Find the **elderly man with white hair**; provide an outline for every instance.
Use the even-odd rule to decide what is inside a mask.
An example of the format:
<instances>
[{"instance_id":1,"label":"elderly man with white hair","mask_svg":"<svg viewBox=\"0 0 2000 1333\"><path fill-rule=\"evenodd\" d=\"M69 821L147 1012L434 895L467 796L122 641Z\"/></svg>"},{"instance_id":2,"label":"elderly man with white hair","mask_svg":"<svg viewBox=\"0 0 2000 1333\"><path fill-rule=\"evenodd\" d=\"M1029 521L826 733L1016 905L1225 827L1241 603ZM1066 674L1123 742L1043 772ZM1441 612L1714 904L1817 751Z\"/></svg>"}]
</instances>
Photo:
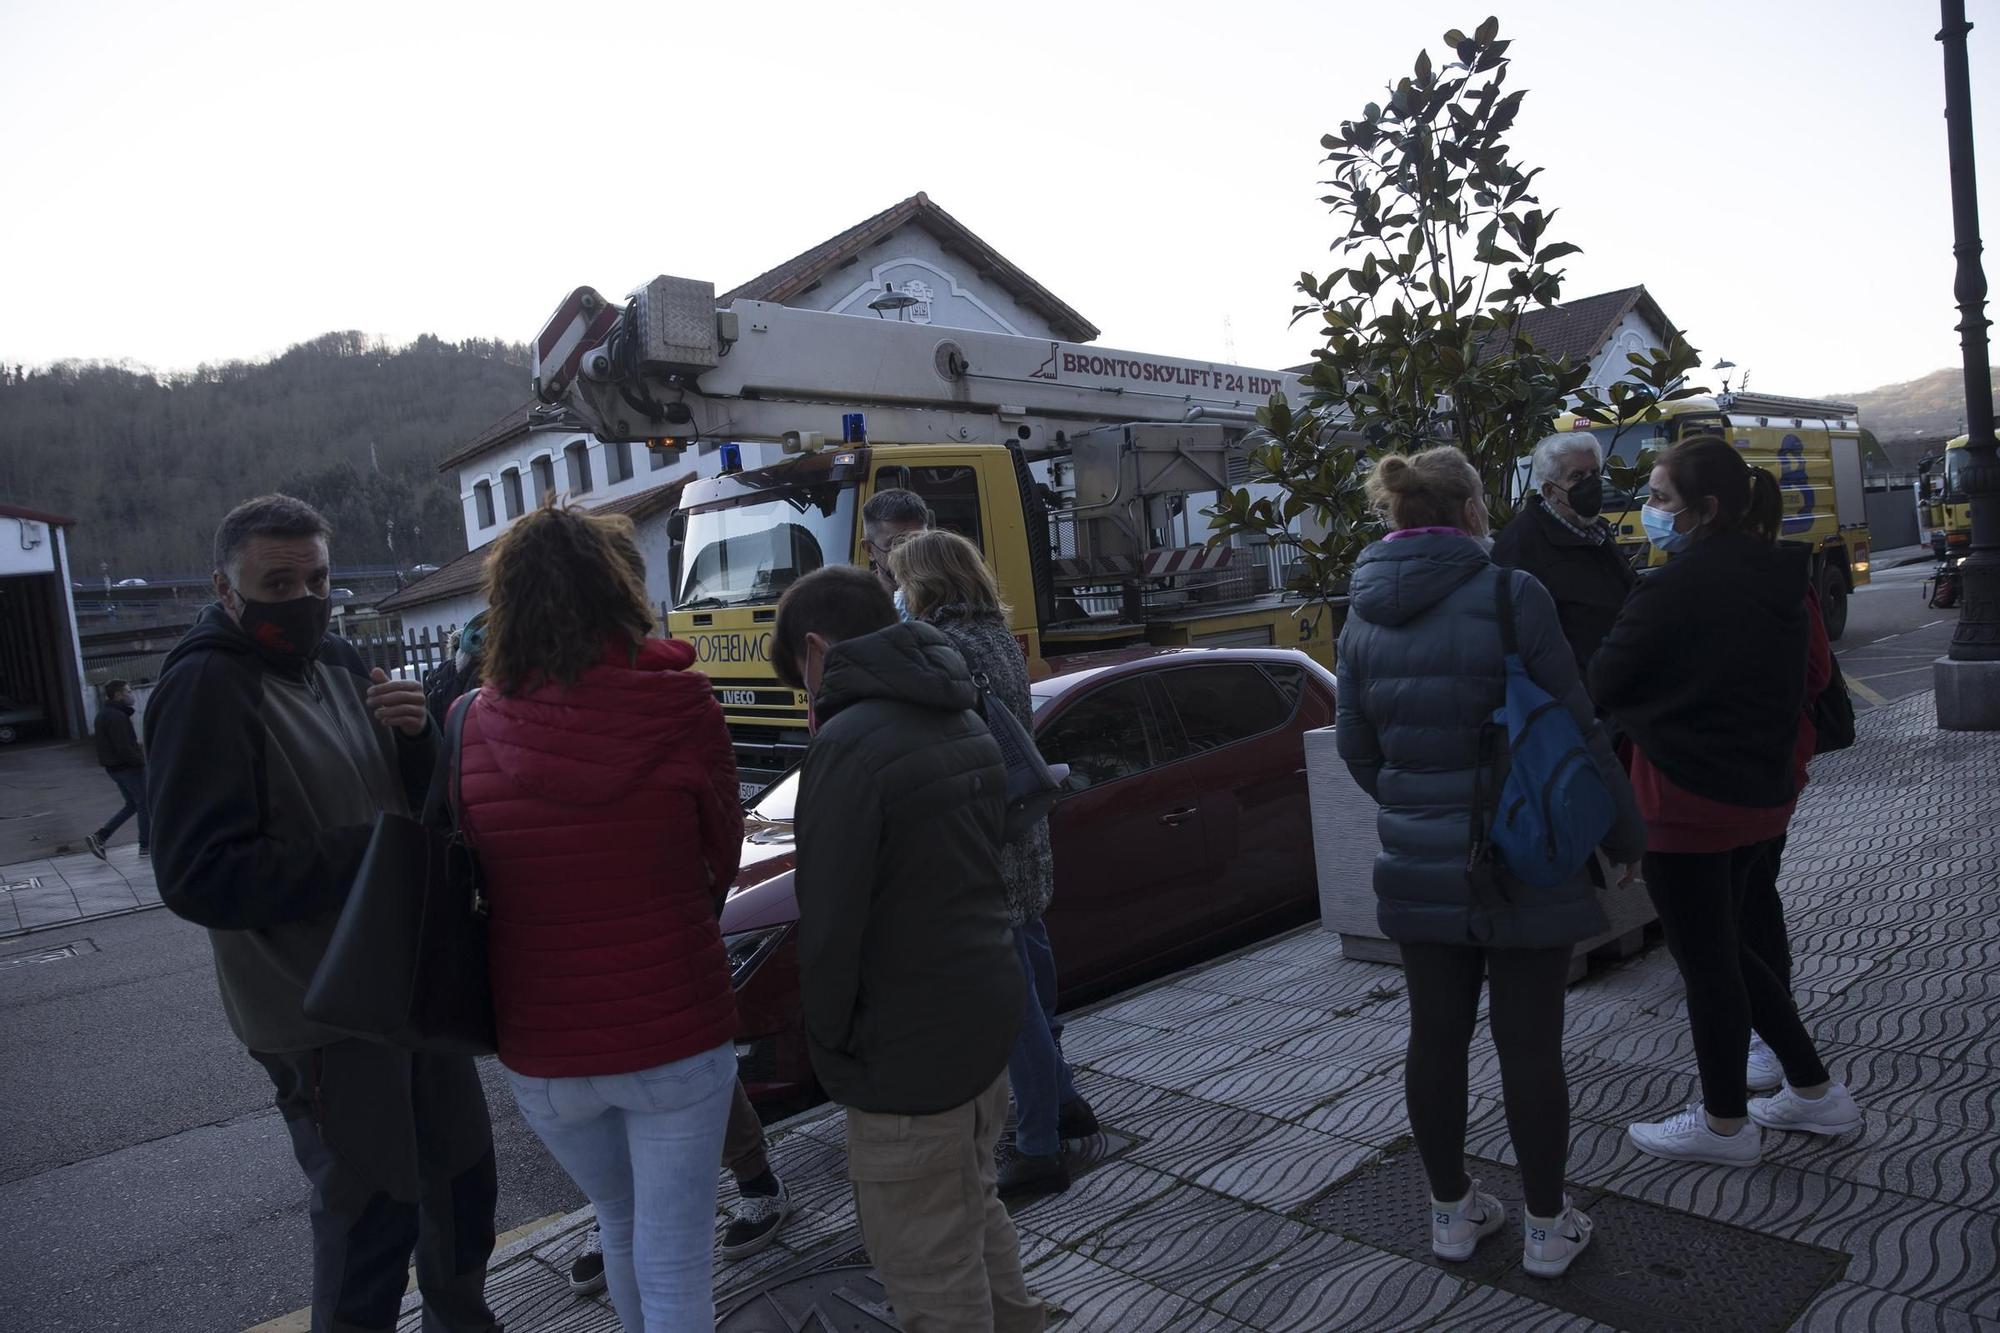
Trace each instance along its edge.
<instances>
[{"instance_id":1,"label":"elderly man with white hair","mask_svg":"<svg viewBox=\"0 0 2000 1333\"><path fill-rule=\"evenodd\" d=\"M1530 468L1531 493L1519 513L1496 538L1491 556L1497 565L1526 570L1546 587L1556 604L1561 626L1575 656L1580 675L1587 680L1589 663L1617 617L1637 577L1616 543L1614 529L1600 515L1603 499L1602 448L1592 433L1580 431L1549 436L1534 448Z\"/></svg>"}]
</instances>

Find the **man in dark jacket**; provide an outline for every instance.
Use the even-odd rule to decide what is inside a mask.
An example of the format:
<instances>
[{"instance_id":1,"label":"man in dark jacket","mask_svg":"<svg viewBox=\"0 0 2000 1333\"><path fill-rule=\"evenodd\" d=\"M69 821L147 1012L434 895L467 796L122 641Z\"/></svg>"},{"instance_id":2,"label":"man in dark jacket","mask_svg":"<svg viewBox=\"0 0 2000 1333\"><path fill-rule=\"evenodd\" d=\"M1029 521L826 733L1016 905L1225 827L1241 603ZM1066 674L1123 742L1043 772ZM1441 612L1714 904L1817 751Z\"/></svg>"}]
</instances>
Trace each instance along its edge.
<instances>
[{"instance_id":1,"label":"man in dark jacket","mask_svg":"<svg viewBox=\"0 0 2000 1333\"><path fill-rule=\"evenodd\" d=\"M1588 432L1553 435L1536 446L1531 461L1530 483L1537 489L1495 541L1491 552L1494 564L1527 572L1545 586L1555 603L1561 628L1573 652L1579 675L1587 678L1588 665L1638 579L1627 559L1619 550L1612 527L1600 516L1603 497L1601 446Z\"/></svg>"},{"instance_id":2,"label":"man in dark jacket","mask_svg":"<svg viewBox=\"0 0 2000 1333\"><path fill-rule=\"evenodd\" d=\"M394 1328L413 1250L427 1333L498 1330L483 1297L485 1266L494 1244L495 1170L486 1106L474 1062L345 1037L304 1017L302 1003L357 873L377 814L418 809L432 774L437 745L419 685L368 672L352 647L329 633L329 525L310 505L275 494L247 501L227 514L215 537L214 603L170 654L147 710L149 789L158 828L155 862L162 900L175 913L209 929L224 1010L236 1034L272 1078L297 1159L309 1181L314 1250L313 1328L317 1333Z\"/></svg>"},{"instance_id":3,"label":"man in dark jacket","mask_svg":"<svg viewBox=\"0 0 2000 1333\"><path fill-rule=\"evenodd\" d=\"M125 801L119 811L85 839L89 850L100 859L105 859L105 846L125 820L137 813L139 837L138 853L142 858L150 855L150 818L146 790L145 755L133 726L135 706L129 684L123 680L109 680L102 688L104 703L94 723L97 757Z\"/></svg>"},{"instance_id":4,"label":"man in dark jacket","mask_svg":"<svg viewBox=\"0 0 2000 1333\"><path fill-rule=\"evenodd\" d=\"M847 1108L849 1170L864 1239L904 1330L1034 1331L1044 1328L1045 1312L1024 1286L1015 1230L997 1195L993 1152L1008 1109L1007 1060L1025 999L999 864L1004 819L1005 763L975 708L979 696L962 658L935 627L899 622L889 596L866 570L844 566L821 569L794 584L779 606L771 657L783 677L812 696L816 731L804 761L796 809L798 953L807 1045L827 1095Z\"/></svg>"}]
</instances>

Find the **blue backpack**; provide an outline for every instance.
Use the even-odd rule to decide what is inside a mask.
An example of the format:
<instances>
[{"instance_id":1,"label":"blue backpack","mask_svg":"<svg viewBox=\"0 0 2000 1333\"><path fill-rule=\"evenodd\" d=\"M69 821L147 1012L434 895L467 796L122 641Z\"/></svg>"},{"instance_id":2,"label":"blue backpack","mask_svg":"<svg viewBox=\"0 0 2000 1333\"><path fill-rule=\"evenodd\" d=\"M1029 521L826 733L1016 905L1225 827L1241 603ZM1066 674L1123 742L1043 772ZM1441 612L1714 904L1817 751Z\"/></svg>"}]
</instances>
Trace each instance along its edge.
<instances>
[{"instance_id":1,"label":"blue backpack","mask_svg":"<svg viewBox=\"0 0 2000 1333\"><path fill-rule=\"evenodd\" d=\"M1496 607L1506 672L1505 703L1493 714L1493 733L1504 734L1508 760L1506 776L1491 811L1486 843L1511 877L1531 886L1552 887L1566 882L1584 865L1615 822L1615 803L1588 750L1584 737L1565 706L1532 681L1519 653L1511 588L1514 572L1502 568L1496 581Z\"/></svg>"}]
</instances>

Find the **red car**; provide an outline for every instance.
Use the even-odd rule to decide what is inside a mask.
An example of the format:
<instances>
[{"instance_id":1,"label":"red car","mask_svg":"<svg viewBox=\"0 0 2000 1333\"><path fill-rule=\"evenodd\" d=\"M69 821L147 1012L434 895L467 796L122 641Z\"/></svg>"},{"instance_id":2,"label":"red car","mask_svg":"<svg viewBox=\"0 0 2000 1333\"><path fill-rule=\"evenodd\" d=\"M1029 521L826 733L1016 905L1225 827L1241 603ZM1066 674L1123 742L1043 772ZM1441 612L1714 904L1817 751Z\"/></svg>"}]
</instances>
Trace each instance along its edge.
<instances>
[{"instance_id":1,"label":"red car","mask_svg":"<svg viewBox=\"0 0 2000 1333\"><path fill-rule=\"evenodd\" d=\"M1058 966L1063 1007L1128 986L1310 917L1317 900L1302 733L1334 721L1334 679L1302 652L1274 649L1183 649L1080 661L1033 685L1036 737L1047 761L1070 766L1067 792L1050 815L1057 887L1047 921ZM743 1080L758 1103L801 1103L818 1097L801 1028L794 923L792 812L798 784L795 772L772 785L748 807L742 870L721 916L740 1013L738 1051Z\"/></svg>"}]
</instances>

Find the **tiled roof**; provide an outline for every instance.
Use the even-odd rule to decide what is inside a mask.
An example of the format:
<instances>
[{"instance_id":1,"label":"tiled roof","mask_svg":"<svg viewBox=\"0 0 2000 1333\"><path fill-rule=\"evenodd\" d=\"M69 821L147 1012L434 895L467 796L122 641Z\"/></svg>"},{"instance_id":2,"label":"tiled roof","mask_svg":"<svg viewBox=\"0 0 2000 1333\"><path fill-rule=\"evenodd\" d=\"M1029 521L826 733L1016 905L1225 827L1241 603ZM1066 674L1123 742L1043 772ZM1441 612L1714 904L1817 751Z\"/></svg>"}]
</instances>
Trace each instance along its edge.
<instances>
[{"instance_id":1,"label":"tiled roof","mask_svg":"<svg viewBox=\"0 0 2000 1333\"><path fill-rule=\"evenodd\" d=\"M1672 328L1659 307L1643 286L1635 286L1528 311L1522 317L1519 328L1542 354L1556 358L1567 356L1575 361L1587 362L1599 352L1628 313L1635 310L1652 326L1663 331Z\"/></svg>"},{"instance_id":2,"label":"tiled roof","mask_svg":"<svg viewBox=\"0 0 2000 1333\"><path fill-rule=\"evenodd\" d=\"M820 284L832 271L911 222L931 233L949 251L958 252L1027 307L1043 316L1061 339L1083 343L1095 339L1101 331L928 198L921 191L718 297L724 305L740 298L784 303Z\"/></svg>"},{"instance_id":3,"label":"tiled roof","mask_svg":"<svg viewBox=\"0 0 2000 1333\"><path fill-rule=\"evenodd\" d=\"M560 429L580 431L581 427L559 409L549 407L532 398L511 409L471 439L457 446L439 462L439 472L447 472L487 451L536 429Z\"/></svg>"},{"instance_id":4,"label":"tiled roof","mask_svg":"<svg viewBox=\"0 0 2000 1333\"><path fill-rule=\"evenodd\" d=\"M437 570L380 602L377 609L386 612L393 612L477 593L481 586L485 561L494 545L488 542L448 562ZM684 477L599 503L582 506L595 513L627 515L636 523L676 505L689 478Z\"/></svg>"}]
</instances>

